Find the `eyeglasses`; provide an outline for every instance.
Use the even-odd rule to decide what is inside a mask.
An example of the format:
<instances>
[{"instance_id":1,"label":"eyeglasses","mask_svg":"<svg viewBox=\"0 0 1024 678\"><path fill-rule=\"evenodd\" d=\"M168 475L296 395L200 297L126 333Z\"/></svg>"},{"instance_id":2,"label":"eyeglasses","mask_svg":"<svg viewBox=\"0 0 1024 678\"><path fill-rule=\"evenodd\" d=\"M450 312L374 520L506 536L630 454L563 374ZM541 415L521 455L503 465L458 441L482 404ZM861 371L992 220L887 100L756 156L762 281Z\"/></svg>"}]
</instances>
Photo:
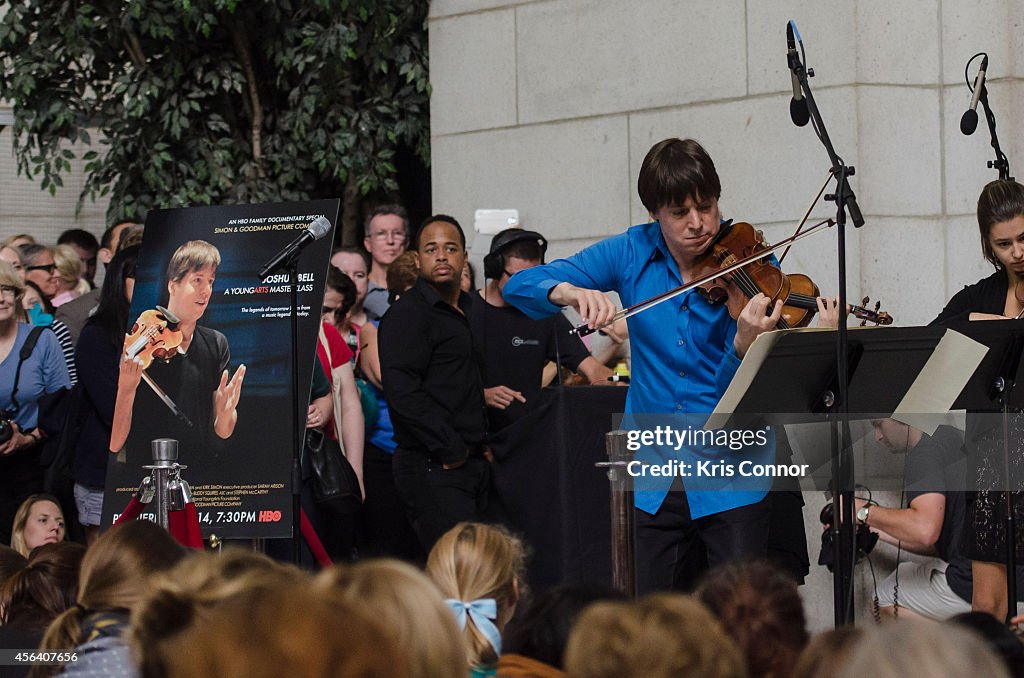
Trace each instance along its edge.
<instances>
[{"instance_id":1,"label":"eyeglasses","mask_svg":"<svg viewBox=\"0 0 1024 678\"><path fill-rule=\"evenodd\" d=\"M397 242L405 242L407 238L407 234L403 231L381 231L379 232L371 233L369 237L373 240L380 242L383 242L393 240Z\"/></svg>"},{"instance_id":2,"label":"eyeglasses","mask_svg":"<svg viewBox=\"0 0 1024 678\"><path fill-rule=\"evenodd\" d=\"M16 297L18 292L18 288L14 286L8 285L0 285L0 295L5 295L11 297Z\"/></svg>"},{"instance_id":3,"label":"eyeglasses","mask_svg":"<svg viewBox=\"0 0 1024 678\"><path fill-rule=\"evenodd\" d=\"M24 269L27 271L44 270L51 274L55 271L57 267L55 263L49 263L51 264L29 266Z\"/></svg>"}]
</instances>

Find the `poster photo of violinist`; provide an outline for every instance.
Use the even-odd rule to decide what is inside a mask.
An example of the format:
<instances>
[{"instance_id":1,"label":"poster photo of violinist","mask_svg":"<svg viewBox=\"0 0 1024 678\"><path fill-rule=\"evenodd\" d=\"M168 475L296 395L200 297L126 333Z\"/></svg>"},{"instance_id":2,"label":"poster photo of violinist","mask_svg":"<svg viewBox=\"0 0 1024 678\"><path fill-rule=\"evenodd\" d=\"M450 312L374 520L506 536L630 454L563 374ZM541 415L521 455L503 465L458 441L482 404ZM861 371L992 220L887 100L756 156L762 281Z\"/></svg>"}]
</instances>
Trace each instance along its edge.
<instances>
[{"instance_id":1,"label":"poster photo of violinist","mask_svg":"<svg viewBox=\"0 0 1024 678\"><path fill-rule=\"evenodd\" d=\"M283 538L291 536L292 395L291 294L288 271L282 268L260 278L261 269L321 216L334 225L340 205L337 199L305 202L153 210L147 216L122 358L112 436L101 527L109 527L139 490L152 462L152 440L163 438L177 439L181 478L189 483L204 538ZM332 237L322 237L307 244L298 260L298 346L300 422L305 422L315 356L323 293Z\"/></svg>"}]
</instances>

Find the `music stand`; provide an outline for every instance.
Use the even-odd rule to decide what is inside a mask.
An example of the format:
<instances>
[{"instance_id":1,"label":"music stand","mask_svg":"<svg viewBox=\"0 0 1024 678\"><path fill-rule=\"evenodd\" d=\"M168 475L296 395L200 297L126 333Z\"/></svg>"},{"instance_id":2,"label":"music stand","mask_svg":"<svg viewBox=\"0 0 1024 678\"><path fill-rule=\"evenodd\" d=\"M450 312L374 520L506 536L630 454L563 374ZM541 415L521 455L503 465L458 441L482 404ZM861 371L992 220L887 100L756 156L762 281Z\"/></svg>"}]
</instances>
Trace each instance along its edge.
<instances>
[{"instance_id":1,"label":"music stand","mask_svg":"<svg viewBox=\"0 0 1024 678\"><path fill-rule=\"evenodd\" d=\"M825 417L832 427L832 487L839 499L833 503L834 583L835 625L852 624L852 572L855 559L853 496L853 462L849 447L840 450L837 354L833 331L816 330L786 330L763 334L755 341L705 428L744 427L752 417L762 421L772 415L787 415L784 423L808 423ZM941 326L893 328L854 328L849 333L848 411L863 413L927 412L947 411L983 356L984 348ZM944 390L929 383L927 411L907 399L908 393L922 391L915 386L925 376L942 375ZM951 360L959 374L949 377ZM843 439L852 440L847 430Z\"/></svg>"},{"instance_id":2,"label":"music stand","mask_svg":"<svg viewBox=\"0 0 1024 678\"><path fill-rule=\"evenodd\" d=\"M1005 499L1006 503L1007 557L1006 569L1007 589L1007 620L1015 615L1017 595L1016 562L1015 503L1010 472L1009 431L1009 413L1011 408L1020 411L1024 406L1024 392L1013 387L1024 377L1021 373L1021 358L1024 347L1024 320L1006 320L995 322L964 322L955 324L955 329L989 348L989 352L976 370L974 376L962 390L955 403L956 408L971 411L999 411L1002 415L1003 467L1006 484ZM965 437L967 445L977 436Z\"/></svg>"}]
</instances>

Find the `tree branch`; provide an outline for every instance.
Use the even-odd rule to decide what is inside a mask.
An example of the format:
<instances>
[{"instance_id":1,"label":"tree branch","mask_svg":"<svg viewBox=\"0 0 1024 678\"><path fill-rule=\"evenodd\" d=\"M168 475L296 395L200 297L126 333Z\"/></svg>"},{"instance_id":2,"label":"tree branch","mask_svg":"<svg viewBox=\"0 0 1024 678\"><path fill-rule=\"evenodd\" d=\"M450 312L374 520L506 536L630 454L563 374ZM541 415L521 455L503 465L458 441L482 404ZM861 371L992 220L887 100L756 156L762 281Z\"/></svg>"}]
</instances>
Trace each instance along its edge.
<instances>
[{"instance_id":1,"label":"tree branch","mask_svg":"<svg viewBox=\"0 0 1024 678\"><path fill-rule=\"evenodd\" d=\"M263 113L252 56L248 41L243 28L237 24L231 24L230 30L234 47L246 77L248 93L252 108L251 131L251 140L253 159L257 168L257 175L262 177L264 173L261 148Z\"/></svg>"},{"instance_id":2,"label":"tree branch","mask_svg":"<svg viewBox=\"0 0 1024 678\"><path fill-rule=\"evenodd\" d=\"M137 68L142 69L146 66L146 59L139 40L133 31L127 30L124 45L127 52L133 63Z\"/></svg>"}]
</instances>

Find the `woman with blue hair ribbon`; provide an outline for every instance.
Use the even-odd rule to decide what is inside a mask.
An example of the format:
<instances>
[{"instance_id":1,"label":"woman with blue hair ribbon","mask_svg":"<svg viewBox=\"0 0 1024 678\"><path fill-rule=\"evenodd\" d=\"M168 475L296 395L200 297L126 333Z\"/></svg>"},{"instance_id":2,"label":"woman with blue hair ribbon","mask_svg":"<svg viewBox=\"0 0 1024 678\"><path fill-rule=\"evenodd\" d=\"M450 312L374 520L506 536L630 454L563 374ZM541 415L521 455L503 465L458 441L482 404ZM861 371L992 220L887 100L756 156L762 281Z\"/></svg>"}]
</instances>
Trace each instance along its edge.
<instances>
[{"instance_id":1,"label":"woman with blue hair ribbon","mask_svg":"<svg viewBox=\"0 0 1024 678\"><path fill-rule=\"evenodd\" d=\"M525 567L525 555L523 543L501 527L465 522L457 525L442 536L428 555L427 572L441 590L462 632L469 661L469 675L474 678L495 675L497 662L501 652L501 632L514 614L521 592L522 577Z\"/></svg>"}]
</instances>

